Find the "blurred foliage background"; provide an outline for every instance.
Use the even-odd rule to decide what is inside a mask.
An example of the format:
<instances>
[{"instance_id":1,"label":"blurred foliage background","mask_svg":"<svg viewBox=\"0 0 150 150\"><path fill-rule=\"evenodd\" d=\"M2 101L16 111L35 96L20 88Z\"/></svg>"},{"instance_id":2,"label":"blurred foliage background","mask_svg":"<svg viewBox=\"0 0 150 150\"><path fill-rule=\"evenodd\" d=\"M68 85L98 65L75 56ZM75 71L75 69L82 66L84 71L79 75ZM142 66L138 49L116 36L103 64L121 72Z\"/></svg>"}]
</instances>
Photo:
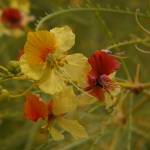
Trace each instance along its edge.
<instances>
[{"instance_id":1,"label":"blurred foliage background","mask_svg":"<svg viewBox=\"0 0 150 150\"><path fill-rule=\"evenodd\" d=\"M24 98L19 98L13 99L0 97L0 150L78 150L131 150L150 150L150 95L148 90L145 94L141 93L137 95L129 94L127 90L120 95L119 99L123 104L122 112L124 117L120 120L116 117L121 114L110 114L101 106L91 113L84 113L81 111L76 112L75 117L79 118L81 122L85 125L89 133L89 138L78 141L76 141L67 134L65 139L60 142L55 142L46 134L41 133L40 128L40 123L33 123L25 120L23 114L23 108ZM72 50L74 52L81 52L88 56L96 50L104 49L116 43L127 41L135 41L139 39L149 38L149 35L141 30L135 18L136 9L140 9L144 16L139 16L140 21L146 29L150 31L150 0L95 0L91 1L79 0L30 0L31 10L31 14L35 16L35 21L29 25L31 30L35 30L36 25L38 21L47 14L52 14L63 9L73 9L69 7L86 7L93 8L97 7L106 8L106 11L92 12L93 11L79 11L64 13L55 16L48 20L43 24L42 29L49 29L58 26L68 25L71 26L76 35L76 43ZM117 47L111 49L114 53L119 54L123 52L127 57L124 61L129 72L132 78L134 78L137 63L141 65L141 72L140 77L142 82L148 82L150 79L150 68L149 64L150 60L150 54L146 54L139 51L135 48L135 44L136 44L143 49L149 50L150 46L148 42L143 44L134 42L130 44L128 43L116 48ZM10 60L16 60L19 51L23 48L26 39L26 35L19 37L0 36L0 65L7 66ZM18 92L28 87L28 83L23 83L23 81L9 81L5 83L0 83L2 86L10 91ZM122 66L117 76L122 79L127 79L126 75ZM0 0L0 8L7 7L9 0ZM126 13L120 13L122 9ZM133 13L127 13L131 10ZM107 11L110 9L115 11Z\"/></svg>"}]
</instances>

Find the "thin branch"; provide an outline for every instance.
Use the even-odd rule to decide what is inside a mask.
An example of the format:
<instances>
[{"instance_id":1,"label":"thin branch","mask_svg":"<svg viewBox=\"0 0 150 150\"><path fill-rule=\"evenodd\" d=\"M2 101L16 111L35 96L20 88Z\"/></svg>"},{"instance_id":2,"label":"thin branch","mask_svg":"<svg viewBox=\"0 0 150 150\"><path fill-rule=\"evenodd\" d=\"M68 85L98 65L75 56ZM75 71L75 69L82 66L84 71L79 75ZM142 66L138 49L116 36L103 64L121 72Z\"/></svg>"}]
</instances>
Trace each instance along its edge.
<instances>
[{"instance_id":1,"label":"thin branch","mask_svg":"<svg viewBox=\"0 0 150 150\"><path fill-rule=\"evenodd\" d=\"M137 9L135 14L135 18L137 23L142 30L146 33L150 35L150 31L147 30L140 22L138 18L139 9Z\"/></svg>"},{"instance_id":2,"label":"thin branch","mask_svg":"<svg viewBox=\"0 0 150 150\"><path fill-rule=\"evenodd\" d=\"M143 93L148 96L150 97L150 92L146 90L143 90Z\"/></svg>"},{"instance_id":3,"label":"thin branch","mask_svg":"<svg viewBox=\"0 0 150 150\"><path fill-rule=\"evenodd\" d=\"M141 99L139 103L138 103L133 107L132 112L134 112L138 110L140 109L138 108L141 108L145 103L146 101L147 103L148 99L149 98L145 97Z\"/></svg>"},{"instance_id":4,"label":"thin branch","mask_svg":"<svg viewBox=\"0 0 150 150\"><path fill-rule=\"evenodd\" d=\"M124 62L121 58L121 62L123 66L123 68L128 80L131 81L132 81L132 78L130 74L127 66L126 65L125 60Z\"/></svg>"},{"instance_id":5,"label":"thin branch","mask_svg":"<svg viewBox=\"0 0 150 150\"><path fill-rule=\"evenodd\" d=\"M140 73L141 65L139 64L137 64L135 76L134 80L135 84L138 84L140 80Z\"/></svg>"},{"instance_id":6,"label":"thin branch","mask_svg":"<svg viewBox=\"0 0 150 150\"><path fill-rule=\"evenodd\" d=\"M140 48L136 45L135 46L135 47L138 51L146 54L150 54L150 51L147 51Z\"/></svg>"},{"instance_id":7,"label":"thin branch","mask_svg":"<svg viewBox=\"0 0 150 150\"><path fill-rule=\"evenodd\" d=\"M134 127L132 127L132 131L139 135L143 137L149 141L150 141L150 135L147 133L143 132L140 128Z\"/></svg>"},{"instance_id":8,"label":"thin branch","mask_svg":"<svg viewBox=\"0 0 150 150\"><path fill-rule=\"evenodd\" d=\"M35 85L36 84L32 84L31 86L21 93L19 94L13 95L15 94L10 94L9 97L12 98L18 98L24 96L30 91L31 91L31 90Z\"/></svg>"},{"instance_id":9,"label":"thin branch","mask_svg":"<svg viewBox=\"0 0 150 150\"><path fill-rule=\"evenodd\" d=\"M130 89L134 89L138 88L145 89L150 88L150 83L149 82L147 83L142 83L136 84L128 82L118 82L117 84L124 88Z\"/></svg>"},{"instance_id":10,"label":"thin branch","mask_svg":"<svg viewBox=\"0 0 150 150\"><path fill-rule=\"evenodd\" d=\"M101 7L99 8L95 7L97 8L93 7L90 8L86 7L88 8L84 7L78 7L76 8L72 8L64 9L56 11L55 12L48 15L42 18L38 23L36 27L36 30L40 30L41 27L44 22L48 20L58 16L64 14L72 12L84 12L93 11L97 12L99 11L106 12L117 13L129 15L134 15L135 13L135 12L123 10L110 8L101 8ZM146 17L143 13L139 13L139 15L144 17L144 16Z\"/></svg>"},{"instance_id":11,"label":"thin branch","mask_svg":"<svg viewBox=\"0 0 150 150\"><path fill-rule=\"evenodd\" d=\"M131 150L132 136L132 128L133 118L132 114L133 100L133 95L132 93L129 101L129 107L128 120L128 137L127 141L128 139L127 149L130 150Z\"/></svg>"},{"instance_id":12,"label":"thin branch","mask_svg":"<svg viewBox=\"0 0 150 150\"><path fill-rule=\"evenodd\" d=\"M146 42L150 41L150 38L146 38L142 39L139 38L137 39L126 41L121 42L108 46L107 49L112 49L118 47L126 46L135 44L140 43Z\"/></svg>"}]
</instances>

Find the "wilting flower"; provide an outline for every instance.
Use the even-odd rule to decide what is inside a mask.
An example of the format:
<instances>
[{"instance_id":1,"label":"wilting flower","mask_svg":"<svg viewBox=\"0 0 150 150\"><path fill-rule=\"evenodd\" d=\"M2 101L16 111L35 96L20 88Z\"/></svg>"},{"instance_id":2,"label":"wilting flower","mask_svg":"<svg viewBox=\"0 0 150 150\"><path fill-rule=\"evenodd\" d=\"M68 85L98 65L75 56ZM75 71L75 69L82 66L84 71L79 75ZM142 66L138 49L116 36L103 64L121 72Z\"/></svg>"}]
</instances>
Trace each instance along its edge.
<instances>
[{"instance_id":1,"label":"wilting flower","mask_svg":"<svg viewBox=\"0 0 150 150\"><path fill-rule=\"evenodd\" d=\"M83 138L87 137L87 134L83 126L79 124L80 123L76 120L69 119L67 118L66 120L66 115L76 110L77 106L77 101L76 96L73 91L72 88L68 87L62 91L54 96L54 99L46 103L39 97L35 95L31 94L27 96L25 104L25 117L30 120L34 121L38 121L39 119L43 119L47 121L47 125L46 126L49 131L51 135L54 140L59 140L64 138L63 134L57 129L57 125L58 126L71 134L75 139Z\"/></svg>"},{"instance_id":2,"label":"wilting flower","mask_svg":"<svg viewBox=\"0 0 150 150\"><path fill-rule=\"evenodd\" d=\"M112 79L112 77L116 71L120 67L120 63L119 62L115 57L105 50L100 50L102 51L97 51L90 57L88 61L92 68L88 74L88 84L85 90L89 92L90 94L94 96L100 100L103 100L104 98L104 93L106 92L111 95L111 92L115 90L115 89L119 87L116 84Z\"/></svg>"},{"instance_id":3,"label":"wilting flower","mask_svg":"<svg viewBox=\"0 0 150 150\"><path fill-rule=\"evenodd\" d=\"M33 80L38 80L38 84L40 89L45 92L49 94L53 94L62 90L65 86L67 82L71 82L69 83L75 82L81 85L86 77L86 75L89 70L89 65L87 61L87 59L84 55L79 53L73 54L68 54L67 56L67 51L74 45L75 41L75 36L70 27L66 26L62 27L58 27L53 29L49 31L43 31L29 32L27 39L27 41L24 48L24 53L20 59L20 65L23 73Z\"/></svg>"},{"instance_id":4,"label":"wilting flower","mask_svg":"<svg viewBox=\"0 0 150 150\"><path fill-rule=\"evenodd\" d=\"M28 25L29 22L33 20L33 17L31 16L29 16L29 1L25 0L20 1L18 0L15 0L11 1L11 2L10 6L7 7L0 10L0 29L1 33L9 35L14 34L19 35L23 32L24 28Z\"/></svg>"}]
</instances>

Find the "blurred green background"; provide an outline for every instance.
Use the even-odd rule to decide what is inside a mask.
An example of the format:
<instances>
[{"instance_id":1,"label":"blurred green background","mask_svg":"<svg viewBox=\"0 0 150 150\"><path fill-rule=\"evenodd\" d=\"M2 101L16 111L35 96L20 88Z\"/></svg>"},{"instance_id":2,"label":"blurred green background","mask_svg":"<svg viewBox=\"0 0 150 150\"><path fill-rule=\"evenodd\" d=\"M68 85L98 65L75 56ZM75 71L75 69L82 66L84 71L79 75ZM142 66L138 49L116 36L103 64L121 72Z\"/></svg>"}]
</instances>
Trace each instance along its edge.
<instances>
[{"instance_id":1,"label":"blurred green background","mask_svg":"<svg viewBox=\"0 0 150 150\"><path fill-rule=\"evenodd\" d=\"M110 11L90 12L71 12L58 15L49 20L46 21L42 28L49 29L58 26L68 25L71 26L76 35L76 43L71 52L81 52L88 56L89 56L96 50L104 49L116 43L124 41L136 40L138 38L143 39L150 36L142 31L136 21L134 12L139 8L145 15L145 17L139 17L141 23L150 31L150 12L150 0L95 0L91 1L77 0L31 0L31 14L35 16L36 20L30 24L30 29L35 30L37 20L39 20L47 14L52 14L62 9L68 9L68 7L98 7L97 3L103 8L118 10L117 7L127 12L129 8L134 14L129 14L115 13ZM23 116L23 106L24 98L16 99L8 99L0 101L0 150L62 150L66 149L75 150L124 150L128 149L135 150L150 150L150 100L148 95L138 94L140 95L134 96L133 105L131 106L140 106L133 113L133 117L137 118L135 123L133 123L133 130L129 131L128 128L128 124L120 125L111 124L106 131L104 135L97 138L80 141L75 141L66 134L66 139L60 142L53 142L48 135L40 133L39 125L25 120ZM150 68L149 64L150 60L150 54L141 53L135 48L135 44L131 44L111 49L115 53L124 52L124 55L128 57L125 61L128 69L132 77L134 77L137 64L141 64L141 80L147 83L150 79ZM26 34L23 36L18 38L5 36L0 37L0 65L6 66L10 60L16 60L18 53L24 46L26 38ZM84 119L80 120L86 125L91 136L95 134L100 133L103 125L102 121L109 116L102 107L100 110L96 111L92 114L85 115ZM17 91L28 86L28 83L24 83L21 81L12 81L8 83L2 84L3 87L13 91L13 90ZM126 96L124 105L125 113L128 112L128 101L132 97ZM119 69L118 78L127 79L123 69ZM144 44L138 46L149 51L150 45L148 42ZM0 8L7 6L8 0L0 0ZM76 112L76 116L79 117L84 113L79 111L80 112Z\"/></svg>"}]
</instances>

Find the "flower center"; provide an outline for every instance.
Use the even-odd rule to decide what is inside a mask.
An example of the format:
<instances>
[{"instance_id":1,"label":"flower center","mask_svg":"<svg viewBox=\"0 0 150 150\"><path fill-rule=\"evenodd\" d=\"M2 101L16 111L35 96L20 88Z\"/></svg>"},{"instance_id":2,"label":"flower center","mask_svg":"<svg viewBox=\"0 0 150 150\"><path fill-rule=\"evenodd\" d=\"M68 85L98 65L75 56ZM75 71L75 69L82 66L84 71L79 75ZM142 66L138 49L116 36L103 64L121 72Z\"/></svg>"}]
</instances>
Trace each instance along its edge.
<instances>
[{"instance_id":1,"label":"flower center","mask_svg":"<svg viewBox=\"0 0 150 150\"><path fill-rule=\"evenodd\" d=\"M98 80L98 85L105 89L106 91L113 90L116 86L116 84L106 75L104 74L100 76Z\"/></svg>"},{"instance_id":2,"label":"flower center","mask_svg":"<svg viewBox=\"0 0 150 150\"><path fill-rule=\"evenodd\" d=\"M53 107L52 109L53 105L52 101L51 100L48 104L48 121L50 121L55 118L55 117L52 112Z\"/></svg>"},{"instance_id":3,"label":"flower center","mask_svg":"<svg viewBox=\"0 0 150 150\"><path fill-rule=\"evenodd\" d=\"M50 48L45 48L41 50L40 57L43 63L44 62L48 59L48 58L50 54L48 54L52 52L52 49Z\"/></svg>"},{"instance_id":4,"label":"flower center","mask_svg":"<svg viewBox=\"0 0 150 150\"><path fill-rule=\"evenodd\" d=\"M13 8L8 8L4 10L1 17L2 22L7 25L13 28L15 28L20 27L21 23L20 25L22 18L21 12L17 9Z\"/></svg>"}]
</instances>

